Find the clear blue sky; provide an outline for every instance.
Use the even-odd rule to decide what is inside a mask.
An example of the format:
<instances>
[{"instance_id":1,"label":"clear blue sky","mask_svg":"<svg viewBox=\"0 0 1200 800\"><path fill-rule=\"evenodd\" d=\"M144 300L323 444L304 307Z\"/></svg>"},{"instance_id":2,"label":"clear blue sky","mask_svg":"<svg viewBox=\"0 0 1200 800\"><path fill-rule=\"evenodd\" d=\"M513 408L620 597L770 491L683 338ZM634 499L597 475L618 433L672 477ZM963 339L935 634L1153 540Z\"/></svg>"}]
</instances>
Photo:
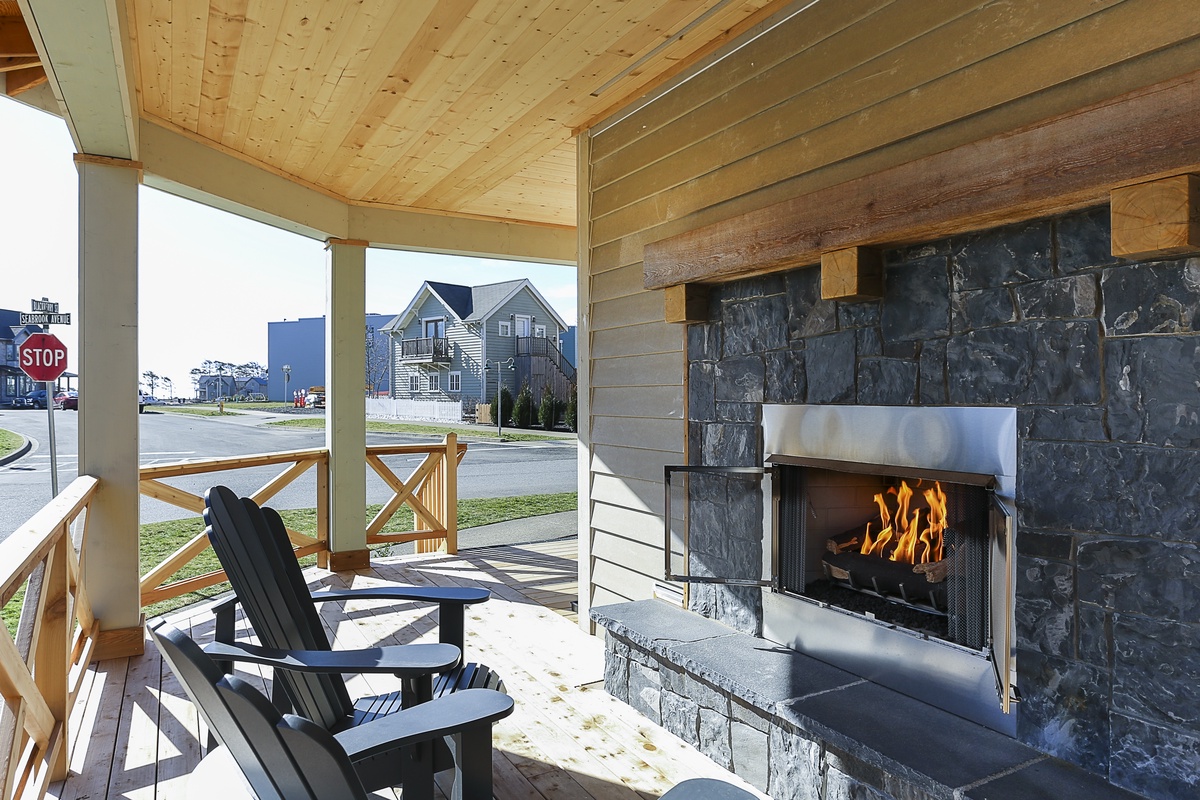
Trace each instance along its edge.
<instances>
[{"instance_id":1,"label":"clear blue sky","mask_svg":"<svg viewBox=\"0 0 1200 800\"><path fill-rule=\"evenodd\" d=\"M206 359L267 364L267 322L324 315L326 255L323 244L142 186L140 190L139 249L139 372L150 370L173 379L177 395L191 394L190 370ZM5 153L0 190L0 308L29 311L31 299L45 297L60 303L60 311L77 313L77 175L72 159L74 149L64 121L0 96L0 151ZM569 325L576 322L576 272L574 268L371 249L367 258L367 312L386 314L402 312L426 278L471 285L527 277ZM53 328L71 352L69 370L75 371L77 325Z\"/></svg>"}]
</instances>

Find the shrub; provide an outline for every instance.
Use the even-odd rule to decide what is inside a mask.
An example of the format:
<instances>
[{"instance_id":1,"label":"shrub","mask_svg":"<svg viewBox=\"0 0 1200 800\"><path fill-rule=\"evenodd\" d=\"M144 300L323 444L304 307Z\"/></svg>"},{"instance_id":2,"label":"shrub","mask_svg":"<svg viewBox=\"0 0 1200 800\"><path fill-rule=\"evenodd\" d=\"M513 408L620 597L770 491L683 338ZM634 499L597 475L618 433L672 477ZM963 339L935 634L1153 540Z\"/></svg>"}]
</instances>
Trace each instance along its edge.
<instances>
[{"instance_id":1,"label":"shrub","mask_svg":"<svg viewBox=\"0 0 1200 800\"><path fill-rule=\"evenodd\" d=\"M514 426L520 428L530 428L533 420L533 402L532 393L528 383L524 383L513 402L512 413L512 421Z\"/></svg>"},{"instance_id":2,"label":"shrub","mask_svg":"<svg viewBox=\"0 0 1200 800\"><path fill-rule=\"evenodd\" d=\"M559 404L554 395L548 383L543 389L538 411L539 420L543 429L548 431L554 428L557 419L559 408Z\"/></svg>"},{"instance_id":3,"label":"shrub","mask_svg":"<svg viewBox=\"0 0 1200 800\"><path fill-rule=\"evenodd\" d=\"M513 398L510 390L506 387L502 387L498 395L491 400L490 404L491 414L493 422L500 420L507 423L510 422L513 409ZM498 401L503 405L503 417L499 416Z\"/></svg>"},{"instance_id":4,"label":"shrub","mask_svg":"<svg viewBox=\"0 0 1200 800\"><path fill-rule=\"evenodd\" d=\"M568 429L572 432L577 432L577 419L578 413L577 402L577 388L573 383L566 403L564 413L564 421Z\"/></svg>"}]
</instances>

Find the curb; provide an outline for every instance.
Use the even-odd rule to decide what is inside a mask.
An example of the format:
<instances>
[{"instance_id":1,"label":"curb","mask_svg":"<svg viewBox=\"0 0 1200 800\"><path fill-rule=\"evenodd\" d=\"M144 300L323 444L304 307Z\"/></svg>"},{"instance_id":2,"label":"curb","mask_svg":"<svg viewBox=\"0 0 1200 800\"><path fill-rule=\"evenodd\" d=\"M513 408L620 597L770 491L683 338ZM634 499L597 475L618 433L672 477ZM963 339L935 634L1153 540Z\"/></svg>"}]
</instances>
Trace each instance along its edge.
<instances>
[{"instance_id":1,"label":"curb","mask_svg":"<svg viewBox=\"0 0 1200 800\"><path fill-rule=\"evenodd\" d=\"M32 449L33 443L29 438L22 436L23 441L23 445L13 452L0 458L0 466L13 462L23 457Z\"/></svg>"}]
</instances>

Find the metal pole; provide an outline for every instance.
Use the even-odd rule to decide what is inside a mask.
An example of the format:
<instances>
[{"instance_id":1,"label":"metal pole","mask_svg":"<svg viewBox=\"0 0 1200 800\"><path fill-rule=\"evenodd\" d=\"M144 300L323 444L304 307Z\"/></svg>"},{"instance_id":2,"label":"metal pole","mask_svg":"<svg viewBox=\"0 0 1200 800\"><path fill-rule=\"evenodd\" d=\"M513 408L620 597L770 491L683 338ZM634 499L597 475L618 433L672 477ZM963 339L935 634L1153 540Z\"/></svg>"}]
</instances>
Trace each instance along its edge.
<instances>
[{"instance_id":1,"label":"metal pole","mask_svg":"<svg viewBox=\"0 0 1200 800\"><path fill-rule=\"evenodd\" d=\"M50 455L50 464L52 491L52 497L56 497L59 492L58 479L58 470L55 429L53 412L54 408L53 389L53 382L48 381L44 384L46 388L46 404L48 416L48 420Z\"/></svg>"}]
</instances>

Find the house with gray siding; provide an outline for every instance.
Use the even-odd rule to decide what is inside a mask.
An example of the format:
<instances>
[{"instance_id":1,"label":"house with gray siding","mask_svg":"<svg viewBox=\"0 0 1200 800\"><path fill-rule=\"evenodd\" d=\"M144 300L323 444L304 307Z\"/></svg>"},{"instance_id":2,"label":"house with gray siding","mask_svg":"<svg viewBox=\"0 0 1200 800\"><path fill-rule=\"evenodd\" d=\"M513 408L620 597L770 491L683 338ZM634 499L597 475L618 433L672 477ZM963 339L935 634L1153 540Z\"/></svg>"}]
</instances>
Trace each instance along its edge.
<instances>
[{"instance_id":1,"label":"house with gray siding","mask_svg":"<svg viewBox=\"0 0 1200 800\"><path fill-rule=\"evenodd\" d=\"M391 337L393 360L392 396L399 399L462 400L467 407L477 402L489 402L497 392L498 381L516 394L522 381L545 374L547 363L552 374L570 372L568 382L574 378L574 371L559 352L556 342L568 326L527 278L473 287L439 282L425 281L407 308L382 329ZM530 373L530 362L540 362Z\"/></svg>"}]
</instances>

